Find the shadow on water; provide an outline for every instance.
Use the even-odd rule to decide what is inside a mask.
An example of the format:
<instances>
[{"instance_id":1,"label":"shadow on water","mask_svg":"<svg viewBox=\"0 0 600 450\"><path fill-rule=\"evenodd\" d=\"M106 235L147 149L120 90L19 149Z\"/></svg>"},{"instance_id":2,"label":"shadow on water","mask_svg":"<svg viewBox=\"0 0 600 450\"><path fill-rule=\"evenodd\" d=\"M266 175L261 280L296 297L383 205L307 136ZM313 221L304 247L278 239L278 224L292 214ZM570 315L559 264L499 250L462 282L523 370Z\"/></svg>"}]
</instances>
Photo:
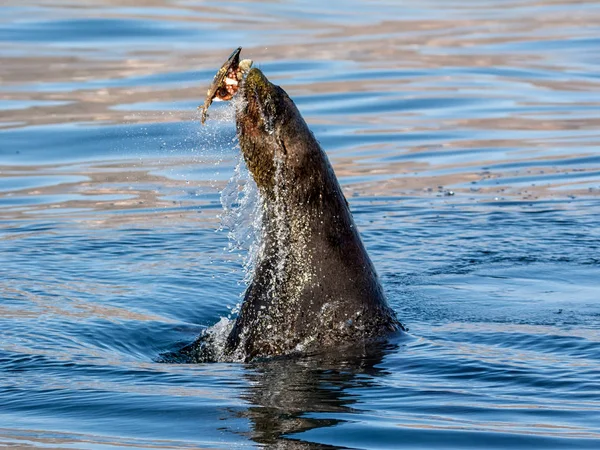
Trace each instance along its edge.
<instances>
[{"instance_id":1,"label":"shadow on water","mask_svg":"<svg viewBox=\"0 0 600 450\"><path fill-rule=\"evenodd\" d=\"M343 447L308 442L299 439L297 435L311 430L332 427L341 424L344 420L333 417L337 413L355 413L354 405L359 401L359 397L351 392L355 389L368 388L376 383L376 379L390 374L380 366L386 354L397 351L399 344L387 343L380 343L345 353L333 353L313 355L302 358L277 358L253 363L248 366L250 370L245 374L250 388L240 396L252 405L240 414L251 422L251 440L267 448L304 449L330 449Z\"/></svg>"}]
</instances>

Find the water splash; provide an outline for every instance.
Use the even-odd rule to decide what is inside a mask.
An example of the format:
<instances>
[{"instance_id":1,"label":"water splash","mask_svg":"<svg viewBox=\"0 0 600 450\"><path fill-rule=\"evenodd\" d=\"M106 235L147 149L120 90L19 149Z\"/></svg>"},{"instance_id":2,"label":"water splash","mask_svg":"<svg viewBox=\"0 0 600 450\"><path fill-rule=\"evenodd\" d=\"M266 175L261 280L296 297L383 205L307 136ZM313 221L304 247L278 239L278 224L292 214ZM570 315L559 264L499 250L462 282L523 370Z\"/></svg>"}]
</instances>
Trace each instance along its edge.
<instances>
[{"instance_id":1,"label":"water splash","mask_svg":"<svg viewBox=\"0 0 600 450\"><path fill-rule=\"evenodd\" d=\"M243 156L240 152L233 174L224 188L221 192L220 200L224 211L219 215L220 225L217 231L227 231L228 239L228 244L225 250L231 253L236 253L241 260L244 273L242 283L247 286L252 279L257 259L261 253L262 238L262 218L261 214L263 202L259 196L257 187L246 166ZM244 355L240 352L233 354L225 354L227 339L236 321L231 317L240 311L241 299L231 310L227 317L221 317L217 323L205 329L197 341L176 353L162 355L160 360L166 362L194 362L203 361L240 362L244 360Z\"/></svg>"},{"instance_id":2,"label":"water splash","mask_svg":"<svg viewBox=\"0 0 600 450\"><path fill-rule=\"evenodd\" d=\"M277 288L283 286L285 282L284 275L290 252L291 233L289 219L286 206L286 197L285 193L286 187L286 181L282 174L285 162L279 153L275 152L274 156L275 168L274 199L273 209L274 213L273 221L276 240L277 263L272 274L272 295L277 297Z\"/></svg>"},{"instance_id":3,"label":"water splash","mask_svg":"<svg viewBox=\"0 0 600 450\"><path fill-rule=\"evenodd\" d=\"M232 253L237 253L241 259L245 275L243 280L246 285L250 282L261 243L262 218L260 213L262 209L262 201L258 193L258 189L245 164L243 157L240 152L234 173L221 193L220 199L224 211L219 217L221 222L219 230L228 230L228 243L227 250Z\"/></svg>"}]
</instances>

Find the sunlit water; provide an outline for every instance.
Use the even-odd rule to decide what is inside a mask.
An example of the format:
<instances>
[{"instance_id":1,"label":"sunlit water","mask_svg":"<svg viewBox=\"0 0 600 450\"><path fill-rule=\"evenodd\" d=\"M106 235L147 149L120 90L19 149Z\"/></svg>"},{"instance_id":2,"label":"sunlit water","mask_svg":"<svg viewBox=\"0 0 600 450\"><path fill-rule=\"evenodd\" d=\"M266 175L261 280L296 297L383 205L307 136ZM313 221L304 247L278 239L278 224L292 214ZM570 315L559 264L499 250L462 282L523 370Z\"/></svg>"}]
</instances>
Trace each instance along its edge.
<instances>
[{"instance_id":1,"label":"sunlit water","mask_svg":"<svg viewBox=\"0 0 600 450\"><path fill-rule=\"evenodd\" d=\"M276 448L600 448L600 3L559 0L304 2L87 1L7 2L0 6L0 445L53 448L228 448L265 446ZM256 200L237 194L235 186L244 186L230 107L214 104L207 127L199 126L196 110L217 67L236 46L293 97L331 159L393 308L411 332L362 358L347 355L245 364L176 365L155 363L159 355L193 340L203 329L232 316L244 289L244 264L252 265L244 250L253 240L247 214Z\"/></svg>"}]
</instances>

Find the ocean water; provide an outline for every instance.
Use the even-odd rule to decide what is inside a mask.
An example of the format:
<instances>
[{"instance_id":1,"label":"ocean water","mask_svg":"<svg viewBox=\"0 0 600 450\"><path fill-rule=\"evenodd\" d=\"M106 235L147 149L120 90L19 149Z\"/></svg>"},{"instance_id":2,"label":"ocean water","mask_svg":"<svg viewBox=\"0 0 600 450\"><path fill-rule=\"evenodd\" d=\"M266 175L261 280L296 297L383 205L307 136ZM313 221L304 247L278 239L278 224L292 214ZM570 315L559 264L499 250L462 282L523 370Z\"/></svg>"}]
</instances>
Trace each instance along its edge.
<instances>
[{"instance_id":1,"label":"ocean water","mask_svg":"<svg viewBox=\"0 0 600 450\"><path fill-rule=\"evenodd\" d=\"M600 448L600 3L595 1L539 0L285 1L23 1L7 0L0 7L0 446L12 448L174 448L413 449ZM341 354L242 364L159 364L159 355L191 341L208 326L228 321L241 300L253 227L247 215L257 192L235 196L244 181L230 105L214 104L208 124L202 128L196 111L217 68L237 45L265 74L289 93L329 155L391 304L410 332L363 356Z\"/></svg>"}]
</instances>

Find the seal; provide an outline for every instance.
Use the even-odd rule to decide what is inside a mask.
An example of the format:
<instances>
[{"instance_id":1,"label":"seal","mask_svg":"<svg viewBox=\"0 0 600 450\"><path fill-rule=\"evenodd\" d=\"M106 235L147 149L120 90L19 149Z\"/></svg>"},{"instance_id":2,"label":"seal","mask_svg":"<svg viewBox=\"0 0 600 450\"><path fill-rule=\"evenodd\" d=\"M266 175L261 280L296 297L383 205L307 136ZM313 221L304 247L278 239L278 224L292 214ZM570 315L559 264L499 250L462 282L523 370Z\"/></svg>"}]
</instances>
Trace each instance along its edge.
<instances>
[{"instance_id":1,"label":"seal","mask_svg":"<svg viewBox=\"0 0 600 450\"><path fill-rule=\"evenodd\" d=\"M236 112L237 135L242 153L248 168L257 185L262 202L263 240L257 259L253 278L246 291L237 319L226 341L224 353L246 361L259 357L303 352L349 344L361 344L383 338L393 332L404 329L387 303L378 277L359 235L346 200L329 161L292 100L282 88L271 83L258 68L249 70L241 90L243 98Z\"/></svg>"},{"instance_id":2,"label":"seal","mask_svg":"<svg viewBox=\"0 0 600 450\"><path fill-rule=\"evenodd\" d=\"M202 111L202 124L213 98L228 99L236 96L236 123L238 140L245 161L259 191L262 231L260 245L255 260L253 276L247 288L236 320L225 338L217 326L209 330L196 341L174 353L161 356L164 362L252 361L259 358L345 349L367 349L371 344L384 340L391 334L405 329L387 304L378 276L361 240L347 203L329 160L305 122L295 104L282 88L271 83L258 68L250 69L251 60L239 61L239 47L215 76Z\"/></svg>"}]
</instances>

